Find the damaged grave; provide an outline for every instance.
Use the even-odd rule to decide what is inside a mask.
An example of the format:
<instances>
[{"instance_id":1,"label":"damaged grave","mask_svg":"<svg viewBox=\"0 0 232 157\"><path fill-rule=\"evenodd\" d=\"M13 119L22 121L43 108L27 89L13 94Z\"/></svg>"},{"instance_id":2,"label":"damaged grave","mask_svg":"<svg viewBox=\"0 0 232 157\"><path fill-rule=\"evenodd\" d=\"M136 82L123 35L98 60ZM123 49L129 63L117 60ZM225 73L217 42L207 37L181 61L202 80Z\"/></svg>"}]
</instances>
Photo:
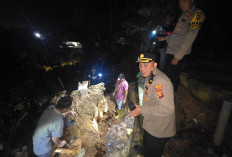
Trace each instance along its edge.
<instances>
[{"instance_id":1,"label":"damaged grave","mask_svg":"<svg viewBox=\"0 0 232 157\"><path fill-rule=\"evenodd\" d=\"M104 82L96 85L90 86L89 88L76 90L72 91L70 95L73 99L71 109L77 113L75 117L67 116L68 120L76 120L73 126L67 130L65 130L62 138L68 142L64 148L54 148L52 157L79 157L83 156L90 157L100 157L104 156L108 157L115 156L128 156L130 147L131 134L133 130L134 124L134 117L130 117L128 110L125 106L122 116L117 119L115 117L116 107L113 99L110 95L108 96L104 96L105 87L104 86ZM136 99L136 94L132 87L129 92L128 97L134 100ZM55 96L52 100L52 104L59 100L59 97L65 96L65 90L64 92L60 92L59 96Z\"/></svg>"}]
</instances>

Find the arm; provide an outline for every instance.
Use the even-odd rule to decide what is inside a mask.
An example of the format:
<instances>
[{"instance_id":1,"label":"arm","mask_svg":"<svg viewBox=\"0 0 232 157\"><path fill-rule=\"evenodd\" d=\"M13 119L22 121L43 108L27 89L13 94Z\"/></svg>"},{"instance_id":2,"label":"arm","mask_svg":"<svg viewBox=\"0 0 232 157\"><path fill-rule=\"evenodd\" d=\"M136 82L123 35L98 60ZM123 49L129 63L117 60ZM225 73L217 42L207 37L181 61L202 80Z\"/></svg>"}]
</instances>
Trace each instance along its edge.
<instances>
[{"instance_id":1,"label":"arm","mask_svg":"<svg viewBox=\"0 0 232 157\"><path fill-rule=\"evenodd\" d=\"M66 143L66 141L58 139L60 138L58 137L62 137L63 133L63 128L64 124L63 120L61 121L61 120L54 123L56 123L54 127L51 131L52 141L59 147L63 147Z\"/></svg>"},{"instance_id":2,"label":"arm","mask_svg":"<svg viewBox=\"0 0 232 157\"><path fill-rule=\"evenodd\" d=\"M163 37L157 37L158 41L166 41L168 43L171 35Z\"/></svg>"},{"instance_id":3,"label":"arm","mask_svg":"<svg viewBox=\"0 0 232 157\"><path fill-rule=\"evenodd\" d=\"M127 99L128 91L127 89L125 92L125 96L123 102L123 104L125 104Z\"/></svg>"},{"instance_id":4,"label":"arm","mask_svg":"<svg viewBox=\"0 0 232 157\"><path fill-rule=\"evenodd\" d=\"M186 54L191 47L196 38L197 34L198 36L199 29L194 29L196 30L192 30L188 31L186 35L185 34L185 38L178 51L176 55L175 54L175 59L176 57L179 61L180 60L182 59L185 54L186 56Z\"/></svg>"},{"instance_id":5,"label":"arm","mask_svg":"<svg viewBox=\"0 0 232 157\"><path fill-rule=\"evenodd\" d=\"M115 89L113 93L113 95L114 97L117 91L117 88L115 86Z\"/></svg>"},{"instance_id":6,"label":"arm","mask_svg":"<svg viewBox=\"0 0 232 157\"><path fill-rule=\"evenodd\" d=\"M127 81L125 79L124 83L124 87L125 93L123 103L124 105L126 103L128 92L128 88L129 86Z\"/></svg>"},{"instance_id":7,"label":"arm","mask_svg":"<svg viewBox=\"0 0 232 157\"><path fill-rule=\"evenodd\" d=\"M64 140L60 140L60 139L56 137L52 137L52 141L59 147L63 147L66 143L66 141Z\"/></svg>"},{"instance_id":8,"label":"arm","mask_svg":"<svg viewBox=\"0 0 232 157\"><path fill-rule=\"evenodd\" d=\"M157 37L157 40L160 41L165 41L166 39L166 37Z\"/></svg>"},{"instance_id":9,"label":"arm","mask_svg":"<svg viewBox=\"0 0 232 157\"><path fill-rule=\"evenodd\" d=\"M91 81L91 76L90 73L87 77L88 85L89 88Z\"/></svg>"},{"instance_id":10,"label":"arm","mask_svg":"<svg viewBox=\"0 0 232 157\"><path fill-rule=\"evenodd\" d=\"M117 91L118 80L117 82L116 80L115 89L113 93L113 95L114 97Z\"/></svg>"},{"instance_id":11,"label":"arm","mask_svg":"<svg viewBox=\"0 0 232 157\"><path fill-rule=\"evenodd\" d=\"M196 38L203 23L205 19L205 15L204 14L201 10L197 10L194 15L190 22L189 23L188 30L185 36L185 37L184 41L177 52L175 56L176 59L180 60L182 59L185 54L186 56L186 54L191 47Z\"/></svg>"},{"instance_id":12,"label":"arm","mask_svg":"<svg viewBox=\"0 0 232 157\"><path fill-rule=\"evenodd\" d=\"M141 106L140 105L136 105L136 110L135 108L132 112L131 110L131 116L135 116L133 117L141 115Z\"/></svg>"},{"instance_id":13,"label":"arm","mask_svg":"<svg viewBox=\"0 0 232 157\"><path fill-rule=\"evenodd\" d=\"M71 110L68 111L64 113L61 113L65 116L70 113L70 115L71 113L74 118L76 116L76 112Z\"/></svg>"},{"instance_id":14,"label":"arm","mask_svg":"<svg viewBox=\"0 0 232 157\"><path fill-rule=\"evenodd\" d=\"M167 45L171 37L171 35L169 35L165 37L165 39L167 43Z\"/></svg>"}]
</instances>

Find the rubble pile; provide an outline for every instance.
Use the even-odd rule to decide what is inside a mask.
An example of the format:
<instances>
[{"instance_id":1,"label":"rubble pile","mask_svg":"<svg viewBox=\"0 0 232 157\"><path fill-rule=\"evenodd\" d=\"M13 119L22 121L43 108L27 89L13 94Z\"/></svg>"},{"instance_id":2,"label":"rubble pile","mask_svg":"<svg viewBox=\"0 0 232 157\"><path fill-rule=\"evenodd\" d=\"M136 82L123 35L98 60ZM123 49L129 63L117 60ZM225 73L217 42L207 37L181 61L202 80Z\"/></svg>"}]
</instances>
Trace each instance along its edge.
<instances>
[{"instance_id":1,"label":"rubble pile","mask_svg":"<svg viewBox=\"0 0 232 157\"><path fill-rule=\"evenodd\" d=\"M129 114L123 119L125 120L118 125L115 125L111 128L109 130L106 137L106 153L105 157L114 157L118 156L123 157L127 157L129 153L130 147L131 137L134 125L134 117L130 117Z\"/></svg>"},{"instance_id":2,"label":"rubble pile","mask_svg":"<svg viewBox=\"0 0 232 157\"><path fill-rule=\"evenodd\" d=\"M108 129L112 123L111 120L114 115L115 111L115 105L110 99L104 96L104 89L105 91L104 83L99 83L101 84L93 85L86 89L75 90L71 92L70 96L74 97L73 98L73 103L71 109L77 113L76 117L69 116L67 120L71 120L74 118L75 124L70 128L64 132L63 138L67 141L71 141L72 137L74 136L77 138L71 142L75 143L77 140L80 141L78 147L72 147L72 144L66 148L59 150L63 152L68 152L68 156L66 153L66 156L75 157L83 148L87 151L85 155L90 157L95 156L103 156L105 148L105 141L104 137L105 137ZM55 151L57 151L58 147Z\"/></svg>"},{"instance_id":3,"label":"rubble pile","mask_svg":"<svg viewBox=\"0 0 232 157\"><path fill-rule=\"evenodd\" d=\"M70 108L71 110L77 112L75 117L71 114L66 115L68 121L75 121L75 123L70 127L64 130L61 140L65 140L67 142L65 146L61 148L58 148L57 145L54 145L52 157L101 157L120 156L124 157L129 155L130 148L131 144L132 133L134 128L134 117L129 117L129 110L126 104L124 107L123 112L119 118L115 118L116 114L116 107L115 100L112 96L112 94L104 95L105 88L104 83L99 83L101 84L94 85L87 88L83 88L76 90L72 91L69 95L73 98L73 102ZM137 103L136 83L131 83L128 94L128 102L131 101ZM68 94L66 90L65 90L56 94L50 101L50 103L56 105L60 98ZM23 149L23 151L19 150L14 151L18 156L28 156L28 152Z\"/></svg>"}]
</instances>

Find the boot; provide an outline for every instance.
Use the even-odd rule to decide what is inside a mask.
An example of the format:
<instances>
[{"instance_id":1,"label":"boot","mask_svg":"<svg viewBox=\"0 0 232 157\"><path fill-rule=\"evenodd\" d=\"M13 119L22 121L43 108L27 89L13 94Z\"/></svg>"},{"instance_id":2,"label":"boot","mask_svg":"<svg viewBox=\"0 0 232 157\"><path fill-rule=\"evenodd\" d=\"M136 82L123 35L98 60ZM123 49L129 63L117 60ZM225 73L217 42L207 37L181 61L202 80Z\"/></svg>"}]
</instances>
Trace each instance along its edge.
<instances>
[{"instance_id":1,"label":"boot","mask_svg":"<svg viewBox=\"0 0 232 157\"><path fill-rule=\"evenodd\" d=\"M122 110L118 110L117 112L117 116L114 118L117 119L121 116L122 112Z\"/></svg>"}]
</instances>

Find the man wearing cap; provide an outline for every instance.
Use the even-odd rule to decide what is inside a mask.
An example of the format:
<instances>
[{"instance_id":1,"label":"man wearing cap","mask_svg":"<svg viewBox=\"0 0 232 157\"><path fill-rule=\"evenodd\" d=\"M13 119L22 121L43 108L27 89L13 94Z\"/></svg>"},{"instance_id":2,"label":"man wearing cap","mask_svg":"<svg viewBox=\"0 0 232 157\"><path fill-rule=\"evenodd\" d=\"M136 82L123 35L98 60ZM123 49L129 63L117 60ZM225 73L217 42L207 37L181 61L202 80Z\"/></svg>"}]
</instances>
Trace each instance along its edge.
<instances>
[{"instance_id":1,"label":"man wearing cap","mask_svg":"<svg viewBox=\"0 0 232 157\"><path fill-rule=\"evenodd\" d=\"M54 142L58 147L62 147L66 144L66 140L61 140L58 138L62 137L63 133L64 123L64 117L67 113L71 113L74 117L76 113L77 112L71 111L69 109L70 105L71 106L73 98L69 96L65 96L61 98L60 98L56 106L51 105L43 112L39 120L36 128L33 135L33 150L35 154L39 157L50 157L52 153L53 145Z\"/></svg>"},{"instance_id":2,"label":"man wearing cap","mask_svg":"<svg viewBox=\"0 0 232 157\"><path fill-rule=\"evenodd\" d=\"M119 118L120 114L121 115L123 107L123 104L125 104L127 99L128 91L128 83L125 79L125 75L123 73L119 73L121 74L119 75L115 85L115 89L113 93L114 98L115 96L117 106L118 108L117 114L119 114L114 118Z\"/></svg>"},{"instance_id":3,"label":"man wearing cap","mask_svg":"<svg viewBox=\"0 0 232 157\"><path fill-rule=\"evenodd\" d=\"M130 112L132 116L137 116L141 115L144 117L143 122L144 135L143 137L144 157L161 157L165 144L169 138L174 136L176 133L175 117L174 96L173 86L169 78L162 72L157 68L157 62L154 54L150 53L144 53L139 56L138 61L139 63L139 69L142 75L145 79L143 99L143 106L136 105L136 109Z\"/></svg>"}]
</instances>

